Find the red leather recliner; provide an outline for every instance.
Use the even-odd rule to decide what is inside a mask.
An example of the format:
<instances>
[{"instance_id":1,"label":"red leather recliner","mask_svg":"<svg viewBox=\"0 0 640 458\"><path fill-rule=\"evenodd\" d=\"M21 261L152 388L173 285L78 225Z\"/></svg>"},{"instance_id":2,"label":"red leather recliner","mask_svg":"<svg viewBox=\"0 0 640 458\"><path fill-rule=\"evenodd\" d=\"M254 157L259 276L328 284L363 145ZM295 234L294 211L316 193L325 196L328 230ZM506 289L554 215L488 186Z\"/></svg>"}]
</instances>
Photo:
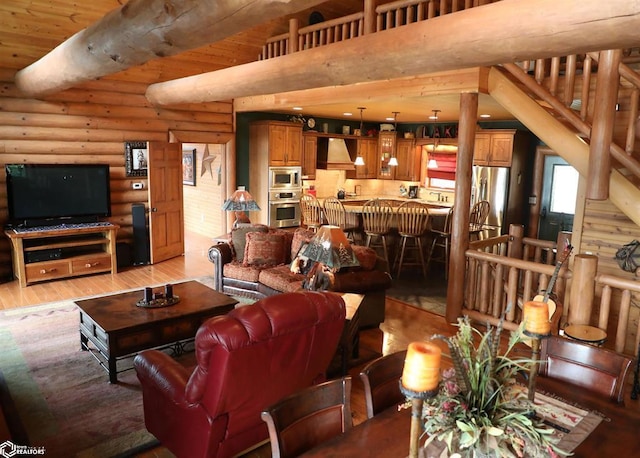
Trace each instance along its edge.
<instances>
[{"instance_id":1,"label":"red leather recliner","mask_svg":"<svg viewBox=\"0 0 640 458\"><path fill-rule=\"evenodd\" d=\"M193 371L184 367L166 354L155 350L144 351L134 358L134 366L142 386L145 426L166 448L179 457L231 457L268 438L267 426L260 418L261 411L283 397L325 379L325 372L335 354L345 321L345 309L343 299L335 293L303 291L272 296L261 300L252 305L235 309L226 315L209 319L198 330L195 341L197 365Z\"/></svg>"}]
</instances>

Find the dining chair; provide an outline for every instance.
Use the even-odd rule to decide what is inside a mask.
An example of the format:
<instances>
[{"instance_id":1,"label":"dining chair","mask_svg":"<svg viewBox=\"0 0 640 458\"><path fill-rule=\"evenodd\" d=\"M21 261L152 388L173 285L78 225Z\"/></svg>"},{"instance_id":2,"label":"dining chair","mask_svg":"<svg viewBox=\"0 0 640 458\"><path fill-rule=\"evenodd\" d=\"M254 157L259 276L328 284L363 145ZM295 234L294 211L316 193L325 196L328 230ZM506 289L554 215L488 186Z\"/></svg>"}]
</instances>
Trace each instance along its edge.
<instances>
[{"instance_id":1,"label":"dining chair","mask_svg":"<svg viewBox=\"0 0 640 458\"><path fill-rule=\"evenodd\" d=\"M399 382L403 371L406 354L406 350L404 350L377 358L366 365L359 374L364 386L364 390L367 416L368 419L394 405L402 403L405 399L405 395L400 391Z\"/></svg>"},{"instance_id":2,"label":"dining chair","mask_svg":"<svg viewBox=\"0 0 640 458\"><path fill-rule=\"evenodd\" d=\"M539 370L539 375L561 380L565 382L597 393L615 402L619 403L623 401L626 377L632 361L629 357L611 350L582 343L559 336L552 336L543 340L540 355L541 362Z\"/></svg>"},{"instance_id":3,"label":"dining chair","mask_svg":"<svg viewBox=\"0 0 640 458\"><path fill-rule=\"evenodd\" d=\"M440 262L444 263L445 269L445 279L448 278L449 255L451 242L451 226L453 211L454 206L452 206L446 216L442 228L440 229L431 228L430 233L432 241L427 261L427 265L429 268L432 262ZM442 250L442 256L434 258L434 253L437 248Z\"/></svg>"},{"instance_id":4,"label":"dining chair","mask_svg":"<svg viewBox=\"0 0 640 458\"><path fill-rule=\"evenodd\" d=\"M362 214L363 229L366 236L365 246L374 248L374 249L382 247L384 259L389 267L389 249L387 239L390 233L394 214L393 208L388 201L376 198L368 201L363 205Z\"/></svg>"},{"instance_id":5,"label":"dining chair","mask_svg":"<svg viewBox=\"0 0 640 458\"><path fill-rule=\"evenodd\" d=\"M328 223L328 224L340 227L345 233L350 241L355 242L355 234L359 228L359 223L357 215L358 214L346 212L344 206L340 200L334 197L331 197L324 200L323 208L325 217Z\"/></svg>"},{"instance_id":6,"label":"dining chair","mask_svg":"<svg viewBox=\"0 0 640 458\"><path fill-rule=\"evenodd\" d=\"M285 458L298 456L303 453L324 442L351 429L352 421L350 400L352 383L351 376L332 380L306 388L282 399L262 412L261 417L267 424L273 458Z\"/></svg>"},{"instance_id":7,"label":"dining chair","mask_svg":"<svg viewBox=\"0 0 640 458\"><path fill-rule=\"evenodd\" d=\"M473 206L470 213L469 226L469 233L470 239L482 239L483 232L485 229L485 225L490 209L490 203L485 200L476 203Z\"/></svg>"},{"instance_id":8,"label":"dining chair","mask_svg":"<svg viewBox=\"0 0 640 458\"><path fill-rule=\"evenodd\" d=\"M303 194L300 198L300 203L302 218L302 224L315 232L323 223L323 218L322 207L315 196L308 194Z\"/></svg>"},{"instance_id":9,"label":"dining chair","mask_svg":"<svg viewBox=\"0 0 640 458\"><path fill-rule=\"evenodd\" d=\"M406 201L397 208L398 231L400 238L400 245L394 263L397 267L397 277L399 277L403 266L420 266L424 277L426 278L426 263L425 263L422 239L429 229L429 214L428 207L420 202L410 201ZM412 260L404 259L408 252L413 252L416 257ZM408 241L413 242L407 246Z\"/></svg>"}]
</instances>

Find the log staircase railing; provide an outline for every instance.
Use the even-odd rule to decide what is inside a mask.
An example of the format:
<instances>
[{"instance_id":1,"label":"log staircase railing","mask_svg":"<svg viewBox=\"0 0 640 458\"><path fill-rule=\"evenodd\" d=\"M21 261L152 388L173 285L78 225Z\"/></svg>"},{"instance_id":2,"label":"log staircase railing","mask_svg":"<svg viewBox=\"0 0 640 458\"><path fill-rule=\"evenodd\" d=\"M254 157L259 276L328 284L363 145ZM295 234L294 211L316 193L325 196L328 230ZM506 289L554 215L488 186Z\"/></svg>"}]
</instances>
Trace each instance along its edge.
<instances>
[{"instance_id":1,"label":"log staircase railing","mask_svg":"<svg viewBox=\"0 0 640 458\"><path fill-rule=\"evenodd\" d=\"M592 105L594 105L595 92L591 90L594 66L596 66L599 59L599 53L590 53L582 55L574 55L514 63L508 63L501 65L531 93L554 112L556 116L562 118L572 126L580 136L588 139L592 129ZM633 157L636 146L636 125L640 103L640 75L628 65L638 63L638 48L623 50L624 59L619 65L620 89L632 87L629 97L629 115L625 131L624 147L618 145L615 141L611 143L610 152L612 158L619 163L618 169L627 177L633 176L637 186L640 181L640 162ZM579 88L580 94L579 99L574 98Z\"/></svg>"},{"instance_id":2,"label":"log staircase railing","mask_svg":"<svg viewBox=\"0 0 640 458\"><path fill-rule=\"evenodd\" d=\"M522 318L521 304L545 290L555 270L557 242L553 242L519 236L517 231L510 230L509 234L470 243L465 255L467 264L465 279L465 296L463 312L478 322L496 324L505 310L509 308L504 325L506 329L516 329ZM634 324L630 318L630 311L633 306L637 306L640 295L640 282L605 274L596 274L588 278L574 279L574 272L569 268L565 267L560 270L554 289L563 308L563 314L559 323L566 324L574 311L584 307L598 311L588 324L607 331L608 337L606 345L619 352L636 355L640 340L640 323L633 329ZM588 285L593 286L594 296L592 301L583 304L582 298L590 295L570 290L575 282L581 289Z\"/></svg>"}]
</instances>

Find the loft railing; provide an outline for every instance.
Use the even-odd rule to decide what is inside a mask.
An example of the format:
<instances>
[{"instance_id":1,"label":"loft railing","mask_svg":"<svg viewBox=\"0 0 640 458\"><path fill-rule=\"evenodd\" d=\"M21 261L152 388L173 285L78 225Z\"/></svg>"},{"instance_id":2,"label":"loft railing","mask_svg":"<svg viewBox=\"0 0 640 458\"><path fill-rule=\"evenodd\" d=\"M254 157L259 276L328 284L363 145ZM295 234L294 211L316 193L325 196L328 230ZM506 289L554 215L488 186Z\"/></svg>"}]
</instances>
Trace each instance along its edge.
<instances>
[{"instance_id":1,"label":"loft railing","mask_svg":"<svg viewBox=\"0 0 640 458\"><path fill-rule=\"evenodd\" d=\"M263 48L258 60L278 57L301 50L309 49L355 38L365 34L394 28L482 5L496 2L501 0L401 0L370 8L368 4L375 4L374 0L363 0L364 10L351 15L300 28L298 22L293 19L290 23L290 28L288 32L269 38ZM366 15L365 11L373 11L371 15Z\"/></svg>"},{"instance_id":2,"label":"loft railing","mask_svg":"<svg viewBox=\"0 0 640 458\"><path fill-rule=\"evenodd\" d=\"M509 234L470 243L465 255L467 264L463 313L480 322L497 323L505 310L509 308L504 325L506 329L517 329L522 317L521 305L546 289L555 270L557 246L569 233L562 234L558 243L524 237L520 238L521 231L514 231L512 226ZM640 294L640 282L605 274L589 274L597 271L597 257L593 256L583 261L596 264L590 269L580 269L580 278L575 278L573 271L565 267L559 271L554 290L557 294L558 300L563 306L563 313L559 323L566 324L572 315L594 316L588 324L605 330L609 336L606 345L621 353L636 354L640 340L640 325L633 328L632 308L637 305ZM582 290L571 291L574 284ZM593 295L584 293L592 287ZM597 314L590 313L593 308Z\"/></svg>"}]
</instances>

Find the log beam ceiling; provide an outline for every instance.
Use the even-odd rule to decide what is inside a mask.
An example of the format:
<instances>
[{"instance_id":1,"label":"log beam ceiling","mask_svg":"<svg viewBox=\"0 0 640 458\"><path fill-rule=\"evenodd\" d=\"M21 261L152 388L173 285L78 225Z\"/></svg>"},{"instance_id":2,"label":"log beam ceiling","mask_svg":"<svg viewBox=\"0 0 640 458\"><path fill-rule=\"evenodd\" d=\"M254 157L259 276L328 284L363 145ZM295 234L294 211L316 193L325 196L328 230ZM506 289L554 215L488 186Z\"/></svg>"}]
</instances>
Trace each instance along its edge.
<instances>
[{"instance_id":1,"label":"log beam ceiling","mask_svg":"<svg viewBox=\"0 0 640 458\"><path fill-rule=\"evenodd\" d=\"M640 2L625 0L566 0L559 9L556 0L538 0L534 2L502 1L350 40L279 57L151 85L147 90L147 97L152 104L161 105L226 100L244 97L392 79L467 68L495 65L503 63L608 49L617 49L637 45L637 29L640 24ZM284 0L220 2L189 0L175 0L169 3L158 0L133 0L121 8L112 12L90 27L78 33L38 61L16 74L16 86L27 95L40 96L65 89L83 82L123 70L161 56L168 56L218 40L271 19L309 8L322 2L318 0ZM526 33L523 33L522 18L526 18Z\"/></svg>"},{"instance_id":2,"label":"log beam ceiling","mask_svg":"<svg viewBox=\"0 0 640 458\"><path fill-rule=\"evenodd\" d=\"M170 56L218 41L271 20L319 5L323 0L239 0L229 1L197 0L131 0L123 6L111 12L89 27L80 31L54 49L48 54L16 74L15 82L19 90L25 95L39 97L64 90L84 82L121 71L159 57Z\"/></svg>"},{"instance_id":3,"label":"log beam ceiling","mask_svg":"<svg viewBox=\"0 0 640 458\"><path fill-rule=\"evenodd\" d=\"M566 0L559 9L556 0L538 0L533 2L503 1L360 37L271 59L236 66L208 73L150 85L146 94L151 103L157 105L224 100L260 94L270 94L391 79L459 69L608 49L617 49L637 45L637 29L640 24L640 1L612 0L604 4L599 0ZM523 32L522 18L526 18L526 33Z\"/></svg>"}]
</instances>

